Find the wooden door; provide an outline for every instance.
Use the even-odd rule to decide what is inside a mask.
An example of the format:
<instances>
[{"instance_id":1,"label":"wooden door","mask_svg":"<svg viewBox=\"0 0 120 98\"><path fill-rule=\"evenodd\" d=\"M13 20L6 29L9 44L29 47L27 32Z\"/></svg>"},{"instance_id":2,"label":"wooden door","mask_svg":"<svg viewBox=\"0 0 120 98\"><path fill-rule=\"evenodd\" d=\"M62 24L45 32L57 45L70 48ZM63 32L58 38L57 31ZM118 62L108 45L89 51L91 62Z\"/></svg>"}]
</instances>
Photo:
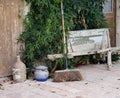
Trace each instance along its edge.
<instances>
[{"instance_id":1,"label":"wooden door","mask_svg":"<svg viewBox=\"0 0 120 98\"><path fill-rule=\"evenodd\" d=\"M23 10L24 6L24 1L22 0L0 0L0 77L4 77L9 75L11 74L11 70L12 66L13 65L15 61L16 55L19 51L19 48L17 44L17 39L19 35L22 31L23 28L22 23Z\"/></svg>"},{"instance_id":2,"label":"wooden door","mask_svg":"<svg viewBox=\"0 0 120 98\"><path fill-rule=\"evenodd\" d=\"M111 46L116 46L116 0L108 0L104 6L104 7L103 11L106 19L109 24L110 30L110 41L111 39L110 43L111 41Z\"/></svg>"}]
</instances>

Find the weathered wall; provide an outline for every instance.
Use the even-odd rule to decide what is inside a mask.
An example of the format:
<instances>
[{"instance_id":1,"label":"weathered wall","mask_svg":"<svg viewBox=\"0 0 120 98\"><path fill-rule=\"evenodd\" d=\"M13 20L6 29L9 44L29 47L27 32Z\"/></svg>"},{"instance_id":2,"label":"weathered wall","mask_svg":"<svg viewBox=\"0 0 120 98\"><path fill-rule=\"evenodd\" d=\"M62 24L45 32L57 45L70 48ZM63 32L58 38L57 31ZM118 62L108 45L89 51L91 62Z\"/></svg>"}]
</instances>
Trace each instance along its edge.
<instances>
[{"instance_id":1,"label":"weathered wall","mask_svg":"<svg viewBox=\"0 0 120 98\"><path fill-rule=\"evenodd\" d=\"M120 0L117 0L117 11L116 15L117 13L116 18L116 45L119 46L120 46Z\"/></svg>"},{"instance_id":2,"label":"weathered wall","mask_svg":"<svg viewBox=\"0 0 120 98\"><path fill-rule=\"evenodd\" d=\"M16 55L19 51L19 46L17 44L17 39L19 35L22 31L23 29L22 20L24 5L24 0L0 0L0 77L3 77L8 75L11 74L11 70L12 66L13 65L15 61Z\"/></svg>"}]
</instances>

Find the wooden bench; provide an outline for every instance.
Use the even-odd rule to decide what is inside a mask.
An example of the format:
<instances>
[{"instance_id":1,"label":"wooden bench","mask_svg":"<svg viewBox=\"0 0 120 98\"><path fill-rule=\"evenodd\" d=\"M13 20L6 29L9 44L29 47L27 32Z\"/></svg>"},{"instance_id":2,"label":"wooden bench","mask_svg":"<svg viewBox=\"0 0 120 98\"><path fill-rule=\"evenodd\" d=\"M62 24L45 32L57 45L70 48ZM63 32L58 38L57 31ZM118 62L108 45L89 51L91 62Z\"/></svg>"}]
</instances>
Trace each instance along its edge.
<instances>
[{"instance_id":1,"label":"wooden bench","mask_svg":"<svg viewBox=\"0 0 120 98\"><path fill-rule=\"evenodd\" d=\"M76 56L88 55L98 53L105 53L107 56L107 62L108 68L110 68L112 64L111 59L111 55L112 51L119 50L120 50L120 48L118 47L111 48L110 41L109 33L109 29L108 28L105 28L101 29L95 29L85 30L69 31L69 34L67 39L67 43L68 55L67 53L68 58L72 58ZM54 55L50 55L46 56L49 58L47 59L54 60L60 58L64 57L63 56L63 54L52 54Z\"/></svg>"}]
</instances>

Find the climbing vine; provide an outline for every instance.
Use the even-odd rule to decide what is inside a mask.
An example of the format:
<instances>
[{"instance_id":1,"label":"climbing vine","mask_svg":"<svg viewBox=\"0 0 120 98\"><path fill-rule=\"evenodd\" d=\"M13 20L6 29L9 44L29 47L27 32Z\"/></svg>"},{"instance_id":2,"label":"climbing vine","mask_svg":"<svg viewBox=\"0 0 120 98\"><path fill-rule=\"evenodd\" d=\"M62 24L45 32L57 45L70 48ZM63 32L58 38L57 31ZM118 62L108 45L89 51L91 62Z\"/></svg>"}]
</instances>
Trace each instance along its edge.
<instances>
[{"instance_id":1,"label":"climbing vine","mask_svg":"<svg viewBox=\"0 0 120 98\"><path fill-rule=\"evenodd\" d=\"M63 46L64 48L63 42L63 38L61 26L61 10L60 6L61 0L26 0L27 4L30 4L30 10L25 17L24 22L24 30L20 36L19 40L17 41L24 43L25 45L25 49L24 54L25 62L27 66L28 67L32 67L34 61L39 60L41 61L46 59L47 54L62 53L63 53ZM101 5L107 0L63 0L64 8L65 28L66 34L69 30L88 29L99 28L106 27L107 25L102 12L102 7Z\"/></svg>"}]
</instances>

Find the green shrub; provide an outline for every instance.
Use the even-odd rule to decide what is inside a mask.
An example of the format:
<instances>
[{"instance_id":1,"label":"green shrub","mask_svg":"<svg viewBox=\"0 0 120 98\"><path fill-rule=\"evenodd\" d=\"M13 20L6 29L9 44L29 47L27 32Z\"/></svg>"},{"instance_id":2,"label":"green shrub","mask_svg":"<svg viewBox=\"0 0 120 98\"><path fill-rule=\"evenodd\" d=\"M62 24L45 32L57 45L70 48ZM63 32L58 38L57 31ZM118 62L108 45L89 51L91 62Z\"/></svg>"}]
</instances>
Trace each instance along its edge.
<instances>
[{"instance_id":1,"label":"green shrub","mask_svg":"<svg viewBox=\"0 0 120 98\"><path fill-rule=\"evenodd\" d=\"M63 35L61 27L61 11L60 4L61 0L27 0L25 1L29 4L30 2L30 10L26 16L25 15L24 24L24 30L20 36L21 37L17 40L20 42L21 42L25 44L25 49L24 53L25 63L27 66L27 67L32 68L35 61L41 61L45 62L47 54L62 53L64 53L63 49L64 45L63 42ZM107 24L104 18L103 14L101 10L102 9L101 4L102 4L107 0L63 0L64 8L65 28L66 34L67 34L69 30L91 29L98 28L106 27L108 25ZM49 65L47 62L47 65L52 66L52 63L49 62ZM61 64L63 64L62 62L61 60Z\"/></svg>"}]
</instances>

